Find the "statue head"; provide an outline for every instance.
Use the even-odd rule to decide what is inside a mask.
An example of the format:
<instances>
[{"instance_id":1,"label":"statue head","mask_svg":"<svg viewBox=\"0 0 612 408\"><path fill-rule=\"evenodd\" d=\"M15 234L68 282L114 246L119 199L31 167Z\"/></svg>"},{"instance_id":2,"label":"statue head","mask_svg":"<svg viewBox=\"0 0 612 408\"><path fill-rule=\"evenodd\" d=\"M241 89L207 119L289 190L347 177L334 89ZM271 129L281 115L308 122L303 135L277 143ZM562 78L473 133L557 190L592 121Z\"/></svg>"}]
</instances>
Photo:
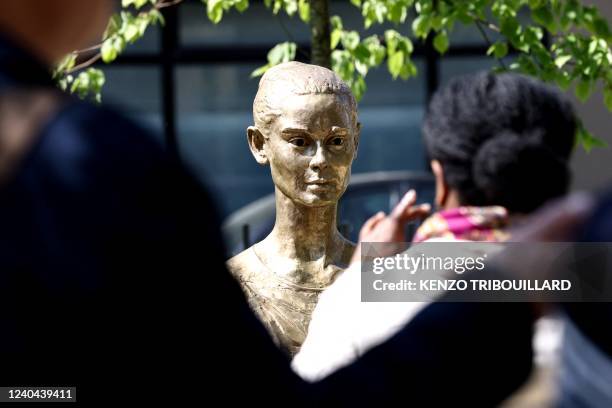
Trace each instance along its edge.
<instances>
[{"instance_id":1,"label":"statue head","mask_svg":"<svg viewBox=\"0 0 612 408\"><path fill-rule=\"evenodd\" d=\"M336 203L347 188L350 177L350 167L356 155L359 140L360 126L357 120L357 103L348 86L332 71L323 67L295 62L289 62L274 67L268 70L261 79L253 107L254 125L247 128L249 146L257 162L263 165L270 165L272 178L277 189L292 200L307 206L324 206Z\"/></svg>"}]
</instances>

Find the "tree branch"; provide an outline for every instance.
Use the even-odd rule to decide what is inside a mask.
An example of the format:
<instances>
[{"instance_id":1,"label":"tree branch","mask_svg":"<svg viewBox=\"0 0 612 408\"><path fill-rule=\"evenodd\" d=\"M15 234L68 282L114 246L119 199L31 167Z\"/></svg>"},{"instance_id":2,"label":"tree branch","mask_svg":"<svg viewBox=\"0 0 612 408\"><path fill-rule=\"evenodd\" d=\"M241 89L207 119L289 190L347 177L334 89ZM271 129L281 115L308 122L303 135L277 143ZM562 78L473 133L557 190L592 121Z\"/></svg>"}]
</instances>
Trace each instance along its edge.
<instances>
[{"instance_id":1,"label":"tree branch","mask_svg":"<svg viewBox=\"0 0 612 408\"><path fill-rule=\"evenodd\" d=\"M97 54L91 57L82 63L76 65L72 68L70 70L66 70L64 74L69 74L74 72L88 67L98 61L101 57L100 51L104 42L101 42L90 47L78 50L73 51L73 54L76 54L77 58L81 57L82 55L92 51L97 51ZM160 10L164 8L174 6L180 4L185 0L160 0L152 5L149 10Z\"/></svg>"},{"instance_id":2,"label":"tree branch","mask_svg":"<svg viewBox=\"0 0 612 408\"><path fill-rule=\"evenodd\" d=\"M88 67L92 65L96 62L101 58L101 54L97 53L92 57L88 59L82 63L76 65L71 69L67 71L66 70L66 74L69 74L80 70Z\"/></svg>"},{"instance_id":3,"label":"tree branch","mask_svg":"<svg viewBox=\"0 0 612 408\"><path fill-rule=\"evenodd\" d=\"M481 34L488 45L490 47L493 45L490 39L485 31L481 25L481 24L480 20L476 19L475 24ZM498 58L497 60L502 68L502 69L507 70L507 67L504 62L502 58Z\"/></svg>"},{"instance_id":4,"label":"tree branch","mask_svg":"<svg viewBox=\"0 0 612 408\"><path fill-rule=\"evenodd\" d=\"M322 66L327 68L331 68L331 53L330 44L331 40L330 27L330 19L328 5L328 0L309 0L311 5L311 16L310 20L311 34L311 63L313 64Z\"/></svg>"},{"instance_id":5,"label":"tree branch","mask_svg":"<svg viewBox=\"0 0 612 408\"><path fill-rule=\"evenodd\" d=\"M155 8L159 10L160 9L167 7L173 6L178 4L182 2L184 0L172 0L174 1L160 2L155 4L154 7Z\"/></svg>"},{"instance_id":6,"label":"tree branch","mask_svg":"<svg viewBox=\"0 0 612 408\"><path fill-rule=\"evenodd\" d=\"M281 16L278 14L276 14L275 17L282 29L285 33L290 41L296 44L297 50L302 56L308 60L310 60L310 55L299 47L298 43L295 39L282 20Z\"/></svg>"}]
</instances>

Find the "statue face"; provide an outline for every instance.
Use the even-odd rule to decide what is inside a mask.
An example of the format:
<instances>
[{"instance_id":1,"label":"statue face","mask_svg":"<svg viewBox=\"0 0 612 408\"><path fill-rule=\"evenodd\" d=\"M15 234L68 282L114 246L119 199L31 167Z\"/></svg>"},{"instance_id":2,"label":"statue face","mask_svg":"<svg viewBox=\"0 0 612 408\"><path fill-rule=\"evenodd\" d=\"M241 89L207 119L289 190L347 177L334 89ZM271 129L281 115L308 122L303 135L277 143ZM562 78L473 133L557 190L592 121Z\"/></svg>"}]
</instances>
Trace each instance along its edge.
<instances>
[{"instance_id":1,"label":"statue face","mask_svg":"<svg viewBox=\"0 0 612 408\"><path fill-rule=\"evenodd\" d=\"M263 147L265 156L271 167L271 172L274 183L279 190L292 200L308 206L321 206L335 204L347 188L350 176L350 167L355 155L358 135L358 129L352 124L350 109L345 96L332 94L309 94L307 95L291 95L284 100L280 115L265 129L260 129L264 136Z\"/></svg>"}]
</instances>

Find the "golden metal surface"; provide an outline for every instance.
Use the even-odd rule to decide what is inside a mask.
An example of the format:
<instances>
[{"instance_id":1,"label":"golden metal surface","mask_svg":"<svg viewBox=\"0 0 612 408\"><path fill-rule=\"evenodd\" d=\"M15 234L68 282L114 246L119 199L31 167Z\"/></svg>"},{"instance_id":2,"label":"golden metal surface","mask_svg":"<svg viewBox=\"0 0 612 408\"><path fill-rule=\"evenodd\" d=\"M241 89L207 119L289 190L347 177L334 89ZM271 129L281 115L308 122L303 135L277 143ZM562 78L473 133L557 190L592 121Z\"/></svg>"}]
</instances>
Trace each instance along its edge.
<instances>
[{"instance_id":1,"label":"golden metal surface","mask_svg":"<svg viewBox=\"0 0 612 408\"><path fill-rule=\"evenodd\" d=\"M230 259L226 265L241 284L251 306L279 346L291 355L297 353L306 335L312 312L320 294L348 264L355 245L342 237L337 228L336 214L338 201L348 186L351 164L355 157L359 140L360 125L357 121L357 109L355 100L349 88L335 73L323 67L293 62L272 67L261 79L253 108L255 126L247 128L247 138L252 154L260 165L270 165L272 178L275 185L276 218L273 230L265 239Z\"/></svg>"}]
</instances>

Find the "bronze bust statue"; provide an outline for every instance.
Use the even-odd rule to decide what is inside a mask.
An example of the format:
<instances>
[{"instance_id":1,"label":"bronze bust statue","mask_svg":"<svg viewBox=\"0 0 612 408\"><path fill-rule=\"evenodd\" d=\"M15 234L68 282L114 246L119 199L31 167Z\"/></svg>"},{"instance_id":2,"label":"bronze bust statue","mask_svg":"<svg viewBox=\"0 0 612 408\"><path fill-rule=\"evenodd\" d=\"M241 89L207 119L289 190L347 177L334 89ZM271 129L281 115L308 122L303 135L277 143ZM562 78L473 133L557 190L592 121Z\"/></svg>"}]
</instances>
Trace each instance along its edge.
<instances>
[{"instance_id":1,"label":"bronze bust statue","mask_svg":"<svg viewBox=\"0 0 612 408\"><path fill-rule=\"evenodd\" d=\"M253 309L264 324L277 344L291 356L296 354L305 338L312 313L320 294L348 264L355 246L338 232L336 219L337 205L349 182L351 165L356 155L360 130L355 99L347 85L332 71L323 67L295 62L288 62L269 69L261 79L253 107L254 125L247 128L248 144L255 159L262 165L270 165L272 178L275 185L276 218L273 230L265 239L230 259L227 264L230 271L240 283Z\"/></svg>"}]
</instances>

